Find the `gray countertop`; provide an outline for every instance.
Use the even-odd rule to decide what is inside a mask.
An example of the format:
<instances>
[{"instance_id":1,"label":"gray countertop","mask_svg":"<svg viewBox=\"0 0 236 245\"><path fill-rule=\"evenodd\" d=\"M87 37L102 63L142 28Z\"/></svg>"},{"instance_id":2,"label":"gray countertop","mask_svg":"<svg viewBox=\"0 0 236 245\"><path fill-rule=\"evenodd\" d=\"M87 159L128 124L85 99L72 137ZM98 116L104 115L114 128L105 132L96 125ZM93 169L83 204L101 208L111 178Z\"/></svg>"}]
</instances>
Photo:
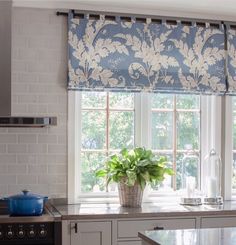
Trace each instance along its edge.
<instances>
[{"instance_id":1,"label":"gray countertop","mask_svg":"<svg viewBox=\"0 0 236 245\"><path fill-rule=\"evenodd\" d=\"M190 216L218 215L236 215L236 202L229 201L225 201L223 205L217 206L202 205L200 206L183 206L179 204L175 203L143 203L142 208L126 208L122 207L118 204L91 204L85 203L69 205L55 205L56 208L62 216L62 219L66 220L81 219L112 218L127 218L150 217L167 217Z\"/></svg>"},{"instance_id":2,"label":"gray countertop","mask_svg":"<svg viewBox=\"0 0 236 245\"><path fill-rule=\"evenodd\" d=\"M139 236L142 240L146 242L145 244L156 245L236 245L236 228L215 228L213 229L191 229L175 230L171 230L149 231L139 232Z\"/></svg>"}]
</instances>

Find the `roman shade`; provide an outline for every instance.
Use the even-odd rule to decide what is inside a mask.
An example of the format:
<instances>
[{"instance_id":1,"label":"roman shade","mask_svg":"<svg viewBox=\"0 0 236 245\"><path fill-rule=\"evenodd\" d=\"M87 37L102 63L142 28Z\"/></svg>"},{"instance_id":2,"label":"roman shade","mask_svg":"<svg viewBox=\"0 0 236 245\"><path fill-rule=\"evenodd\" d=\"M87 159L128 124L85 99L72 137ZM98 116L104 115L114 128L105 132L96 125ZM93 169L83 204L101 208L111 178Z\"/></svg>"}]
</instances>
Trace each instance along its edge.
<instances>
[{"instance_id":1,"label":"roman shade","mask_svg":"<svg viewBox=\"0 0 236 245\"><path fill-rule=\"evenodd\" d=\"M74 17L71 11L68 16L68 57L69 75L68 90L100 90L123 91L142 91L159 92L182 93L215 93L220 94L225 93L226 89L225 62L225 38L223 26L220 24L214 25L190 22L158 20L149 18L125 18L118 16L106 16L102 15L96 16L90 15L85 15L79 18Z\"/></svg>"},{"instance_id":2,"label":"roman shade","mask_svg":"<svg viewBox=\"0 0 236 245\"><path fill-rule=\"evenodd\" d=\"M228 93L231 94L236 92L236 30L235 26L231 26L230 24L227 24L227 48L228 54L227 59L227 63L228 87Z\"/></svg>"}]
</instances>

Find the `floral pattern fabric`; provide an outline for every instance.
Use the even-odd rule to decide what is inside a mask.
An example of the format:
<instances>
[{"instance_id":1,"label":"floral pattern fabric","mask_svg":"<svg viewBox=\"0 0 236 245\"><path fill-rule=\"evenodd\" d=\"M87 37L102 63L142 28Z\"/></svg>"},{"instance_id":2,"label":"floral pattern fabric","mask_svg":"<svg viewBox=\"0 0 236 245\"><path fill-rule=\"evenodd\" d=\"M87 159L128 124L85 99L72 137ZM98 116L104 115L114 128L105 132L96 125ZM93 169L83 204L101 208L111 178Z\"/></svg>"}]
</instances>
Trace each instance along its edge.
<instances>
[{"instance_id":1,"label":"floral pattern fabric","mask_svg":"<svg viewBox=\"0 0 236 245\"><path fill-rule=\"evenodd\" d=\"M133 19L129 22L122 21L117 17L115 21L107 20L101 15L99 20L90 20L89 18L77 19L70 13L68 18L69 24L68 38L69 50L69 57L68 61L69 71L69 79L68 88L71 90L116 90L163 92L224 93L226 89L225 80L225 62L224 39L224 30L209 27L187 26L178 23L175 25L152 23L148 18L146 23L137 22Z\"/></svg>"},{"instance_id":2,"label":"floral pattern fabric","mask_svg":"<svg viewBox=\"0 0 236 245\"><path fill-rule=\"evenodd\" d=\"M228 26L227 31L227 48L228 52L227 61L228 85L228 92L231 93L235 93L236 89L236 31L235 29L231 29L230 26Z\"/></svg>"}]
</instances>

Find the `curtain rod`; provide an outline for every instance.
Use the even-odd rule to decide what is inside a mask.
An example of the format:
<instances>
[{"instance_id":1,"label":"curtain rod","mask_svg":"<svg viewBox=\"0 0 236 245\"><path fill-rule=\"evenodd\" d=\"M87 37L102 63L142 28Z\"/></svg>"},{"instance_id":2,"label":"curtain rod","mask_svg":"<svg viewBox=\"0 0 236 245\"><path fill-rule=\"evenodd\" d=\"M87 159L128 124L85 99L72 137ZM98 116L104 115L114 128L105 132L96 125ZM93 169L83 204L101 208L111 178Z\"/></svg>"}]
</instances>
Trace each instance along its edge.
<instances>
[{"instance_id":1,"label":"curtain rod","mask_svg":"<svg viewBox=\"0 0 236 245\"><path fill-rule=\"evenodd\" d=\"M56 14L58 16L68 16L68 13L67 12L63 12L57 11Z\"/></svg>"},{"instance_id":2,"label":"curtain rod","mask_svg":"<svg viewBox=\"0 0 236 245\"><path fill-rule=\"evenodd\" d=\"M76 13L74 9L74 16L81 17L81 14L85 13L89 14L90 13L93 15L106 15L110 17L112 16L110 15L119 16L117 15L130 16L137 16L138 19L139 17L146 18L150 18L163 19L172 21L179 20L189 22L199 22L199 24L210 23L214 24L213 25L217 23L218 24L226 25L230 25L231 28L236 29L236 22L218 20L204 19L200 19L188 18L184 17L184 18L179 17L161 16L154 16L152 15L150 16L138 14L136 15L132 13L133 14L125 13L121 13L109 12L111 13L105 12L101 12L91 11L85 10L84 12L82 9L80 13ZM68 12L57 11L56 14L58 16L68 16Z\"/></svg>"}]
</instances>

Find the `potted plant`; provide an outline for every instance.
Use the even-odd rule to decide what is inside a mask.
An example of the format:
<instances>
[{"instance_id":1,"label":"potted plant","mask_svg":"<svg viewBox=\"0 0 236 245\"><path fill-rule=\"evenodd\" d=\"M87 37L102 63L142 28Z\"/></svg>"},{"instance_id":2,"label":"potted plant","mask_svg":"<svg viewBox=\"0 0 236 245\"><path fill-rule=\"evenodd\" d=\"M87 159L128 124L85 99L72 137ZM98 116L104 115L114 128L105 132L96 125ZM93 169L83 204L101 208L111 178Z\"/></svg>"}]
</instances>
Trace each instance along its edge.
<instances>
[{"instance_id":1,"label":"potted plant","mask_svg":"<svg viewBox=\"0 0 236 245\"><path fill-rule=\"evenodd\" d=\"M106 163L105 168L100 170L96 172L96 177L106 177L107 183L108 185L110 181L118 182L118 187L120 202L121 206L132 207L140 207L142 202L143 191L147 183L158 184L163 181L166 175L173 175L173 170L165 165L168 163L166 157L161 156L157 158L154 155L151 150L147 150L139 147L134 149L129 150L125 148L121 150L119 154L112 155Z\"/></svg>"}]
</instances>

